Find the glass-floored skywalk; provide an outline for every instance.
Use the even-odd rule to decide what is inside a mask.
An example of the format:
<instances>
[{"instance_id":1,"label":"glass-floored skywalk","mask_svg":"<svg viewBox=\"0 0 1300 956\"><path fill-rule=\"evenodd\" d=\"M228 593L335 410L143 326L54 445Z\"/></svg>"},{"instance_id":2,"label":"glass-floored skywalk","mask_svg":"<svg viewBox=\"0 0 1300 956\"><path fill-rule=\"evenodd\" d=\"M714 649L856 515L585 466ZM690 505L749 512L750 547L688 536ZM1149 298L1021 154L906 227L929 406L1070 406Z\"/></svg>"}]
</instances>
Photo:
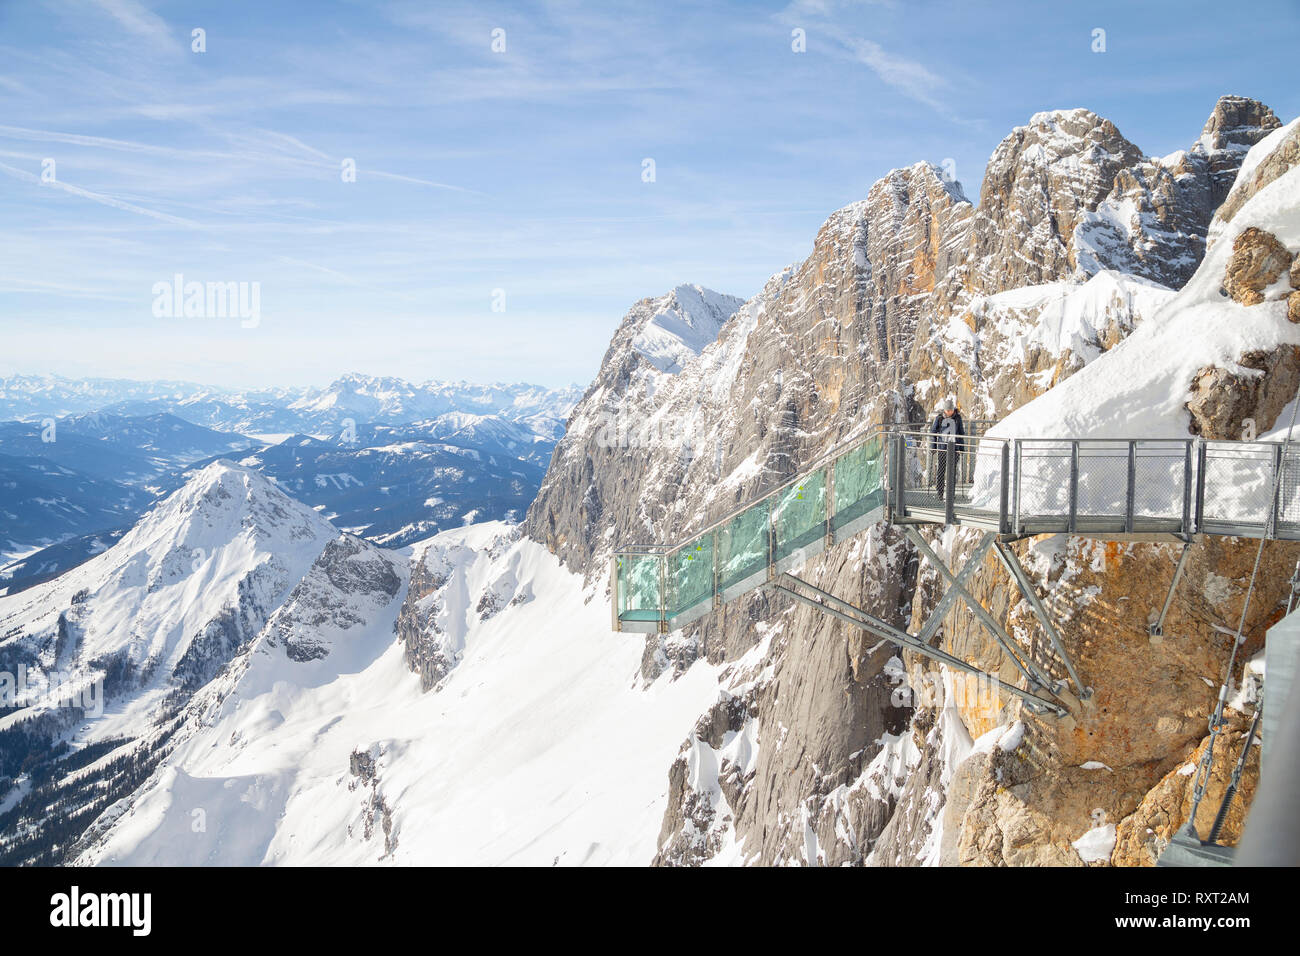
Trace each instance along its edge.
<instances>
[{"instance_id":1,"label":"glass-floored skywalk","mask_svg":"<svg viewBox=\"0 0 1300 956\"><path fill-rule=\"evenodd\" d=\"M653 632L675 629L803 564L808 558L878 522L952 524L992 531L1009 538L1042 533L1067 533L1109 538L1138 534L1167 534L1187 540L1197 534L1300 539L1300 446L1273 442L1235 442L1194 439L1017 439L971 435L947 443L921 430L882 425L841 445L801 474L675 545L635 545L619 548L612 557L611 590L614 630Z\"/></svg>"}]
</instances>

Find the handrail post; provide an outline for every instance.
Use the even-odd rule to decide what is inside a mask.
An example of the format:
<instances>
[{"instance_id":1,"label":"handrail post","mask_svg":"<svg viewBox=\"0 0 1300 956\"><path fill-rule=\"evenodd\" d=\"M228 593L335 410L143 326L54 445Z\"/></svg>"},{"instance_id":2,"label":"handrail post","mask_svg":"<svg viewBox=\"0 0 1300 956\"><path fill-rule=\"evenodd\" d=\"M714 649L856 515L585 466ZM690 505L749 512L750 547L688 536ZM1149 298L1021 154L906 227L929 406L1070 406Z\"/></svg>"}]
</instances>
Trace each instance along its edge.
<instances>
[{"instance_id":1,"label":"handrail post","mask_svg":"<svg viewBox=\"0 0 1300 956\"><path fill-rule=\"evenodd\" d=\"M1204 513L1207 465L1207 444L1204 438L1196 438L1197 448L1195 518L1195 525L1197 532L1204 532Z\"/></svg>"},{"instance_id":2,"label":"handrail post","mask_svg":"<svg viewBox=\"0 0 1300 956\"><path fill-rule=\"evenodd\" d=\"M1079 443L1076 439L1071 441L1070 470L1068 487L1069 501L1068 528L1069 533L1075 533L1077 528L1078 481L1079 471Z\"/></svg>"},{"instance_id":3,"label":"handrail post","mask_svg":"<svg viewBox=\"0 0 1300 956\"><path fill-rule=\"evenodd\" d=\"M1276 534L1277 515L1280 501L1281 486L1282 452L1284 447L1280 444L1273 444L1272 449L1273 471L1271 476L1272 502L1269 512L1265 533L1266 538L1274 538Z\"/></svg>"},{"instance_id":4,"label":"handrail post","mask_svg":"<svg viewBox=\"0 0 1300 956\"><path fill-rule=\"evenodd\" d=\"M770 504L768 508L767 545L767 580L775 580L776 533L775 529L776 521L776 508ZM772 497L774 504L777 499Z\"/></svg>"},{"instance_id":5,"label":"handrail post","mask_svg":"<svg viewBox=\"0 0 1300 956\"><path fill-rule=\"evenodd\" d=\"M881 436L883 460L881 466L881 475L885 520L887 524L892 520L893 498L893 478L892 474L894 458L893 437L886 429Z\"/></svg>"},{"instance_id":6,"label":"handrail post","mask_svg":"<svg viewBox=\"0 0 1300 956\"><path fill-rule=\"evenodd\" d=\"M622 628L618 612L619 599L618 592L618 554L611 554L610 563L612 628L614 632L621 632Z\"/></svg>"},{"instance_id":7,"label":"handrail post","mask_svg":"<svg viewBox=\"0 0 1300 956\"><path fill-rule=\"evenodd\" d=\"M956 469L959 465L959 461L956 455L957 441L951 440L944 443L945 447L943 453L945 457L944 493L945 501L945 526L955 524L955 507L954 502L956 483Z\"/></svg>"},{"instance_id":8,"label":"handrail post","mask_svg":"<svg viewBox=\"0 0 1300 956\"><path fill-rule=\"evenodd\" d=\"M667 576L666 569L668 556L665 552L659 556L660 585L659 616L661 633L667 633L668 607Z\"/></svg>"},{"instance_id":9,"label":"handrail post","mask_svg":"<svg viewBox=\"0 0 1300 956\"><path fill-rule=\"evenodd\" d=\"M1189 539L1192 532L1191 524L1193 476L1192 467L1192 440L1185 441L1183 493L1183 507L1182 530L1183 535Z\"/></svg>"},{"instance_id":10,"label":"handrail post","mask_svg":"<svg viewBox=\"0 0 1300 956\"><path fill-rule=\"evenodd\" d=\"M1135 508L1136 456L1136 440L1129 440L1127 451L1127 475L1125 507L1125 533L1132 533L1134 529Z\"/></svg>"},{"instance_id":11,"label":"handrail post","mask_svg":"<svg viewBox=\"0 0 1300 956\"><path fill-rule=\"evenodd\" d=\"M722 603L719 586L720 580L718 538L718 529L715 527L711 534L712 574L712 605L715 610L721 607Z\"/></svg>"},{"instance_id":12,"label":"handrail post","mask_svg":"<svg viewBox=\"0 0 1300 956\"><path fill-rule=\"evenodd\" d=\"M1010 517L1008 512L1009 502L1010 456L1010 445L1004 440L1001 445L999 520L998 525L1000 533L1004 534L1008 533L1010 526Z\"/></svg>"},{"instance_id":13,"label":"handrail post","mask_svg":"<svg viewBox=\"0 0 1300 956\"><path fill-rule=\"evenodd\" d=\"M898 517L906 516L905 481L906 453L906 435L900 432L894 436L896 455L895 467L896 485L894 500L894 508Z\"/></svg>"},{"instance_id":14,"label":"handrail post","mask_svg":"<svg viewBox=\"0 0 1300 956\"><path fill-rule=\"evenodd\" d=\"M1022 485L1022 445L1020 439L1014 439L1014 478L1015 486L1014 509L1014 516L1012 528L1013 533L1017 535L1021 534L1021 520L1020 509Z\"/></svg>"}]
</instances>

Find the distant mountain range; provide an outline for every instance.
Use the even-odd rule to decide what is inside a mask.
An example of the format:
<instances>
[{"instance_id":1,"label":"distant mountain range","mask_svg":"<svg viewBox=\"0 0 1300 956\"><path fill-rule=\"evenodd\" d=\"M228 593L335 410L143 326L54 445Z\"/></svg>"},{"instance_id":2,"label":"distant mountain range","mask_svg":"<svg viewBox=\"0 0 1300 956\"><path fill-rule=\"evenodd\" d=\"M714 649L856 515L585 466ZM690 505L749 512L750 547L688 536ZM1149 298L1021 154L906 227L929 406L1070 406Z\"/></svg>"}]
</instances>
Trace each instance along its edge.
<instances>
[{"instance_id":1,"label":"distant mountain range","mask_svg":"<svg viewBox=\"0 0 1300 956\"><path fill-rule=\"evenodd\" d=\"M398 378L348 374L324 387L291 387L237 391L179 382L145 382L105 379L74 380L50 375L0 377L0 419L28 421L94 411L129 416L147 416L167 412L191 423L213 429L244 434L323 434L352 423L406 424L454 413L494 417L522 424L535 434L557 439L569 412L583 394L578 385L555 389L526 384L410 383Z\"/></svg>"},{"instance_id":2,"label":"distant mountain range","mask_svg":"<svg viewBox=\"0 0 1300 956\"><path fill-rule=\"evenodd\" d=\"M13 593L74 566L106 548L157 499L181 486L192 471L224 458L259 471L339 527L392 546L476 520L520 520L536 491L580 389L432 382L416 385L398 379L347 375L324 388L291 388L236 392L183 383L26 376L0 378L0 428L0 593Z\"/></svg>"}]
</instances>

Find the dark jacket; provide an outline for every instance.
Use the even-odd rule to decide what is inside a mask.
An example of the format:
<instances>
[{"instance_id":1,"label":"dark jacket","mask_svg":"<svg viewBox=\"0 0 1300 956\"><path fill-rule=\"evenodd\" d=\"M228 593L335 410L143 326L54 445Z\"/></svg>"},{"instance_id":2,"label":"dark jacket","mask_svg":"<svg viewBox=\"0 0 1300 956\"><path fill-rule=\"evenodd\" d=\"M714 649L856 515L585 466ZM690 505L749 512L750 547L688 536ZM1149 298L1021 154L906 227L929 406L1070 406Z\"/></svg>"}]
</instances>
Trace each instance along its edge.
<instances>
[{"instance_id":1,"label":"dark jacket","mask_svg":"<svg viewBox=\"0 0 1300 956\"><path fill-rule=\"evenodd\" d=\"M932 446L937 449L943 447L945 443L940 436L951 434L955 436L965 436L964 425L960 411L955 411L950 418L946 418L941 410L932 424L930 431L932 435L936 436L932 441ZM955 438L957 447L959 451L964 444L960 438Z\"/></svg>"}]
</instances>

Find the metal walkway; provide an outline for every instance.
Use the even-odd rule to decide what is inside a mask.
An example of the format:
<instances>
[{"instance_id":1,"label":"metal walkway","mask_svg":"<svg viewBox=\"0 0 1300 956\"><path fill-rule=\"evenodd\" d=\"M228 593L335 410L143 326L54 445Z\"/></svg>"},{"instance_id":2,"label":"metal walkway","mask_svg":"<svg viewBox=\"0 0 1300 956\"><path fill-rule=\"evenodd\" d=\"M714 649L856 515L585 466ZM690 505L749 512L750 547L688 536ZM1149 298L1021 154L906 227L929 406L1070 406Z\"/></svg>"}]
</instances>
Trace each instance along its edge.
<instances>
[{"instance_id":1,"label":"metal walkway","mask_svg":"<svg viewBox=\"0 0 1300 956\"><path fill-rule=\"evenodd\" d=\"M978 528L1004 540L1042 533L1066 533L1117 539L1139 534L1171 535L1189 542L1197 534L1300 540L1300 448L1291 447L1283 460L1283 443L1152 439L1017 439L974 436L943 444L922 430L879 426L837 447L798 476L675 545L633 545L614 552L611 567L613 626L616 631L660 632L678 628L802 565L808 558L882 520L898 525L937 524ZM1000 546L997 554L1006 564L1015 554ZM1010 566L1023 591L1028 582Z\"/></svg>"},{"instance_id":2,"label":"metal walkway","mask_svg":"<svg viewBox=\"0 0 1300 956\"><path fill-rule=\"evenodd\" d=\"M611 597L614 631L665 632L682 627L750 591L765 586L840 621L960 671L988 678L1035 713L1063 717L1075 701L1089 696L1038 593L1007 542L1034 534L1059 533L1120 540L1151 536L1184 542L1162 610L1152 613L1151 634L1160 634L1195 535L1300 540L1300 449L1291 443L1152 439L1014 439L976 434L947 442L925 431L880 425L834 449L801 474L675 545L638 545L617 550L611 560ZM881 521L897 525L945 581L944 594L914 635L795 576L794 572L813 556ZM969 592L967 581L992 550L1036 616L1061 666L1054 680ZM958 601L962 601L1023 677L1024 688L1006 683L932 644L944 619ZM949 569L916 527L923 524L967 526L982 532L960 571ZM1178 834L1159 861L1162 866L1217 866L1232 862L1233 850ZM1289 760L1263 779L1273 787L1270 819L1288 819L1300 762ZM1261 827L1252 819L1242 846L1251 845L1244 858L1295 861L1296 827L1289 828L1285 853L1269 848L1273 825ZM1268 671L1285 675L1279 689L1290 692L1291 672L1269 658ZM1234 773L1234 787L1248 756L1249 736ZM1231 789L1214 825L1215 834L1231 800ZM1289 693L1292 711L1300 714L1300 694Z\"/></svg>"}]
</instances>

